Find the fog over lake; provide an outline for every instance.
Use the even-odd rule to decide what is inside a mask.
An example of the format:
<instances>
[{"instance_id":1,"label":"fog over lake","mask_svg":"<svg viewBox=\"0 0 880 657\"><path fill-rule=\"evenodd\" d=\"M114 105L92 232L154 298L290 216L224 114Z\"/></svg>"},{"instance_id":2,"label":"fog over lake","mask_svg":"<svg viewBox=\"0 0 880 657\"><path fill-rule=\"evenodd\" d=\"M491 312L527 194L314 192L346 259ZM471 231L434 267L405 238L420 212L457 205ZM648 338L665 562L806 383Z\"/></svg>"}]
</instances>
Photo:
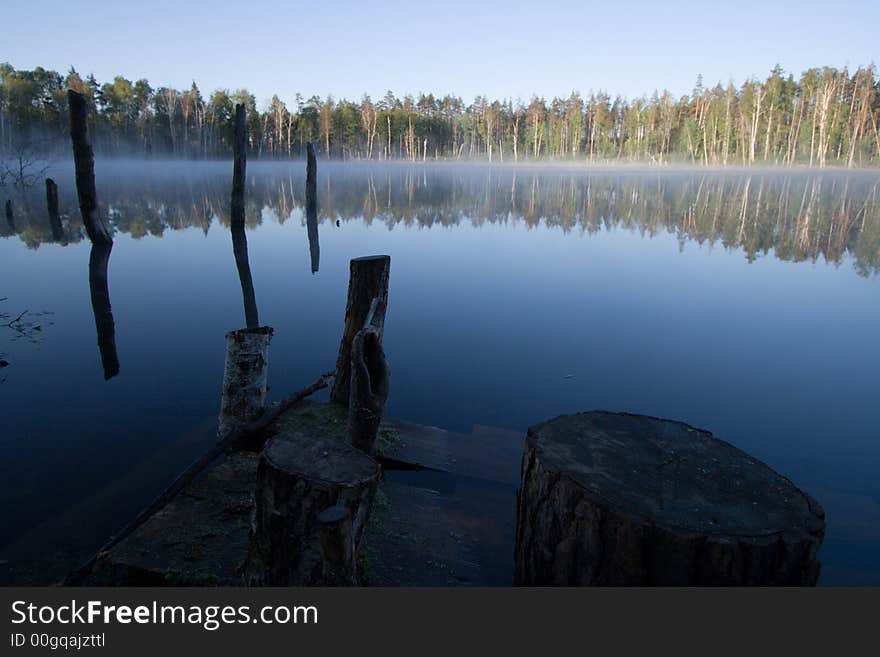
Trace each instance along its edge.
<instances>
[{"instance_id":1,"label":"fog over lake","mask_svg":"<svg viewBox=\"0 0 880 657\"><path fill-rule=\"evenodd\" d=\"M632 412L681 420L709 431L763 460L821 501L827 516L820 584L880 584L880 405L877 401L880 319L880 177L876 171L763 171L453 165L375 165L318 162L318 227L306 225L304 162L248 164L246 218L249 261L260 322L275 328L269 364L270 398L278 399L334 367L344 315L350 258L375 253L391 254L391 278L384 344L392 369L387 416L466 432L476 424L520 430L560 414L597 409ZM104 160L97 163L98 197L115 234L108 276L118 374L107 371L108 342L100 352L88 272L90 249L79 215L71 163L56 163L48 173L59 186L61 226L50 225L42 183L22 193L3 187L0 200L12 199L14 217L0 227L0 313L0 357L9 364L0 369L0 512L0 578L9 582L50 582L78 563L215 441L227 331L245 326L242 292L229 229L230 162L137 162Z\"/></svg>"}]
</instances>

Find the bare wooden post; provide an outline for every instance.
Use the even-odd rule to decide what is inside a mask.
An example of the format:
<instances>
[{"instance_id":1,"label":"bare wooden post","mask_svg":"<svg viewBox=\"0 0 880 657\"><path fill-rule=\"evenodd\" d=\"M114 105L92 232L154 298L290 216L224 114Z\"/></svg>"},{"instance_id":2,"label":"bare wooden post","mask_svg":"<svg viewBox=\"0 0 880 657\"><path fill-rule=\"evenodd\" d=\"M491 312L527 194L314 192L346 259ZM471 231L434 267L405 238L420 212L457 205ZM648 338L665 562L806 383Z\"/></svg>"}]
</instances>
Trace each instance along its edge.
<instances>
[{"instance_id":1,"label":"bare wooden post","mask_svg":"<svg viewBox=\"0 0 880 657\"><path fill-rule=\"evenodd\" d=\"M118 374L120 368L115 339L115 326L109 294L108 275L108 267L112 246L112 241L108 243L102 242L96 242L92 244L89 262L89 284L91 300L96 327L98 344L105 380L108 380Z\"/></svg>"},{"instance_id":2,"label":"bare wooden post","mask_svg":"<svg viewBox=\"0 0 880 657\"><path fill-rule=\"evenodd\" d=\"M222 387L221 406L218 421L218 436L223 437L239 426L251 421L264 409L267 390L268 351L273 332L271 327L237 329L226 334L227 347Z\"/></svg>"},{"instance_id":3,"label":"bare wooden post","mask_svg":"<svg viewBox=\"0 0 880 657\"><path fill-rule=\"evenodd\" d=\"M113 240L100 214L97 198L94 170L94 156L89 136L88 123L88 105L84 96L72 90L67 91L70 114L71 135L75 163L76 181L80 210L86 231L92 243L112 244Z\"/></svg>"},{"instance_id":4,"label":"bare wooden post","mask_svg":"<svg viewBox=\"0 0 880 657\"><path fill-rule=\"evenodd\" d=\"M307 169L306 192L306 207L307 229L310 250L311 268L312 273L316 273L319 268L320 251L318 237L317 210L316 183L316 160L313 146L310 141L307 145Z\"/></svg>"},{"instance_id":5,"label":"bare wooden post","mask_svg":"<svg viewBox=\"0 0 880 657\"><path fill-rule=\"evenodd\" d=\"M50 225L54 241L60 241L63 237L63 229L59 213L58 192L57 185L52 178L47 178L45 182L46 190L47 207Z\"/></svg>"},{"instance_id":6,"label":"bare wooden post","mask_svg":"<svg viewBox=\"0 0 880 657\"><path fill-rule=\"evenodd\" d=\"M231 228L234 256L242 290L246 324L248 329L256 329L259 325L258 309L255 297L255 290L250 269L246 234L244 222L233 222Z\"/></svg>"},{"instance_id":7,"label":"bare wooden post","mask_svg":"<svg viewBox=\"0 0 880 657\"><path fill-rule=\"evenodd\" d=\"M351 357L351 377L347 429L352 445L371 455L374 455L376 441L389 391L389 368L382 346L382 337L373 324L379 298L374 298L364 328L356 334L352 342Z\"/></svg>"},{"instance_id":8,"label":"bare wooden post","mask_svg":"<svg viewBox=\"0 0 880 657\"><path fill-rule=\"evenodd\" d=\"M13 209L11 198L6 200L5 207L5 214L7 222L10 227L14 232L15 228Z\"/></svg>"},{"instance_id":9,"label":"bare wooden post","mask_svg":"<svg viewBox=\"0 0 880 657\"><path fill-rule=\"evenodd\" d=\"M370 510L381 469L373 459L350 445L331 437L296 433L281 433L269 440L261 454L258 467L254 517L248 556L243 570L245 584L253 586L304 586L354 584L356 580L356 553Z\"/></svg>"},{"instance_id":10,"label":"bare wooden post","mask_svg":"<svg viewBox=\"0 0 880 657\"><path fill-rule=\"evenodd\" d=\"M244 199L246 180L246 166L248 134L246 116L246 108L244 104L236 104L233 143L234 164L231 209L231 219L233 226L237 223L244 224L245 220L245 206Z\"/></svg>"},{"instance_id":11,"label":"bare wooden post","mask_svg":"<svg viewBox=\"0 0 880 657\"><path fill-rule=\"evenodd\" d=\"M344 327L339 349L336 367L336 374L330 396L330 401L348 405L350 400L351 368L351 355L352 343L356 334L363 329L374 298L378 299L372 323L381 340L384 330L384 323L388 300L388 291L390 268L390 255L375 255L350 260L350 277Z\"/></svg>"}]
</instances>

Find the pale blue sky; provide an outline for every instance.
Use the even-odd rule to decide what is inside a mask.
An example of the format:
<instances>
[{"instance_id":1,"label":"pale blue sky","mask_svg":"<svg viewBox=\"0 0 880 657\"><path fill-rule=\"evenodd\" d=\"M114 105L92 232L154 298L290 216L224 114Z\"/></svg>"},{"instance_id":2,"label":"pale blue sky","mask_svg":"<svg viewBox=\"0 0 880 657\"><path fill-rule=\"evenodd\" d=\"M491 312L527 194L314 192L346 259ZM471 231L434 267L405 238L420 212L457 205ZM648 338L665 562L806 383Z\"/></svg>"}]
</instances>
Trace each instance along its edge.
<instances>
[{"instance_id":1,"label":"pale blue sky","mask_svg":"<svg viewBox=\"0 0 880 657\"><path fill-rule=\"evenodd\" d=\"M154 86L188 87L194 78L206 94L216 88L249 88L261 106L275 93L289 103L297 92L359 99L365 91L378 99L390 88L398 95L421 92L456 93L469 103L476 94L527 99L534 93L548 97L601 89L631 97L666 87L676 95L690 91L699 72L708 84L765 75L776 62L796 74L814 65L856 66L880 60L880 0L797 1L743 0L729 3L631 0L518 2L514 0L461 2L368 1L303 2L151 0L145 3L104 0L12 1L0 10L4 25L0 59L18 68L48 67L64 72L73 64L83 75L93 72L102 83L121 73L132 79L147 77Z\"/></svg>"}]
</instances>

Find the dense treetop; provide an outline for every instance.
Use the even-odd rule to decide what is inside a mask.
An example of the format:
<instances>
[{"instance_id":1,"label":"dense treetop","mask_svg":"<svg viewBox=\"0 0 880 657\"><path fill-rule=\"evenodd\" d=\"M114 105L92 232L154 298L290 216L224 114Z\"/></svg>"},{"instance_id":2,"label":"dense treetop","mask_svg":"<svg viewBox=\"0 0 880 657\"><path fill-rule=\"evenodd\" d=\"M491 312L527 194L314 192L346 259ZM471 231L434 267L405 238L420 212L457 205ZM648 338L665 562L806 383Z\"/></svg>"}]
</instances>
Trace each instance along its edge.
<instances>
[{"instance_id":1,"label":"dense treetop","mask_svg":"<svg viewBox=\"0 0 880 657\"><path fill-rule=\"evenodd\" d=\"M132 82L121 75L104 84L71 68L66 75L46 69L20 70L0 63L0 148L8 155L26 148L66 154L67 112L64 89L71 88L85 94L94 110L93 140L98 151L107 156L148 155L205 158L225 157L231 152L232 118L235 103L247 105L251 156L265 158L300 157L306 142L314 141L324 156L339 159L480 159L499 161L586 159L592 161L688 162L709 165L749 165L872 166L880 163L880 83L873 65L852 71L824 67L806 70L797 79L776 65L764 80L750 79L737 88L733 83L705 87L700 77L691 93L676 99L666 90L631 100L601 92L550 99L532 97L528 102L477 97L468 105L460 97L427 95L397 97L390 91L381 99L340 100L298 95L290 108L276 94L259 109L254 96L244 89L231 92L221 88L205 96L194 81L189 89L154 88L145 78Z\"/></svg>"}]
</instances>

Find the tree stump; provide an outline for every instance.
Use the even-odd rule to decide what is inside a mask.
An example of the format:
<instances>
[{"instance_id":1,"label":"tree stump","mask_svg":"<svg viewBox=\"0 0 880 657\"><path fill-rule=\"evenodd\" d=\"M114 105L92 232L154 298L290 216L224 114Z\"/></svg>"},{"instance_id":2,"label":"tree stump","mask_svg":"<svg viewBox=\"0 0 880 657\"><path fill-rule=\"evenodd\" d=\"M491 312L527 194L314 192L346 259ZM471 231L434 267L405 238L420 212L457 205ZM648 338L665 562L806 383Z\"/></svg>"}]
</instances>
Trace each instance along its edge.
<instances>
[{"instance_id":1,"label":"tree stump","mask_svg":"<svg viewBox=\"0 0 880 657\"><path fill-rule=\"evenodd\" d=\"M622 413L596 412L562 416L529 429L522 464L522 484L518 492L515 558L515 584L524 585L815 585L819 571L817 553L824 536L824 512L815 500L766 465L713 435L678 422Z\"/></svg>"},{"instance_id":2,"label":"tree stump","mask_svg":"<svg viewBox=\"0 0 880 657\"><path fill-rule=\"evenodd\" d=\"M379 298L372 323L379 335L383 334L388 298L388 288L390 269L390 257L386 254L352 259L350 263L350 277L343 335L340 344L335 372L335 378L330 394L330 400L347 406L349 402L351 377L351 354L352 342L356 334L363 329L374 298Z\"/></svg>"},{"instance_id":3,"label":"tree stump","mask_svg":"<svg viewBox=\"0 0 880 657\"><path fill-rule=\"evenodd\" d=\"M264 408L267 390L268 362L268 351L273 333L271 326L236 330L226 334L227 347L222 386L221 406L218 421L218 435L222 438L239 426L255 418Z\"/></svg>"},{"instance_id":4,"label":"tree stump","mask_svg":"<svg viewBox=\"0 0 880 657\"><path fill-rule=\"evenodd\" d=\"M366 454L336 438L298 433L281 433L272 438L262 452L258 466L255 511L248 557L244 566L244 580L247 585L293 586L344 585L356 583L356 554L361 535L368 519L380 472L380 466Z\"/></svg>"}]
</instances>

